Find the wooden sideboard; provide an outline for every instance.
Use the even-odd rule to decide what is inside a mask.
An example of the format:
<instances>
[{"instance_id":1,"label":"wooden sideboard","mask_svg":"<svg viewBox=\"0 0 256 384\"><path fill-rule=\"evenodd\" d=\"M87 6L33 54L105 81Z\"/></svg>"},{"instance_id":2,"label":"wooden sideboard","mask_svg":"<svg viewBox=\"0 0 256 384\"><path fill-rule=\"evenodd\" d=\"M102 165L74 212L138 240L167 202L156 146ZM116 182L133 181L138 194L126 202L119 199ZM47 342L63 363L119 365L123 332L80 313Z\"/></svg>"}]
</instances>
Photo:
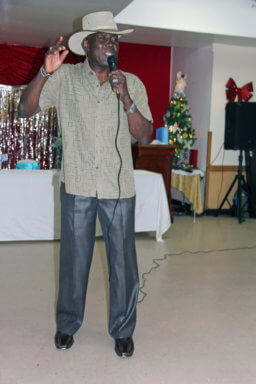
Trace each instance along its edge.
<instances>
[{"instance_id":1,"label":"wooden sideboard","mask_svg":"<svg viewBox=\"0 0 256 384\"><path fill-rule=\"evenodd\" d=\"M132 152L134 169L142 169L162 174L163 176L166 191L169 205L170 215L173 223L173 215L171 199L171 182L172 166L175 153L177 146L173 145L157 145L151 144L147 145L133 144L132 147Z\"/></svg>"}]
</instances>

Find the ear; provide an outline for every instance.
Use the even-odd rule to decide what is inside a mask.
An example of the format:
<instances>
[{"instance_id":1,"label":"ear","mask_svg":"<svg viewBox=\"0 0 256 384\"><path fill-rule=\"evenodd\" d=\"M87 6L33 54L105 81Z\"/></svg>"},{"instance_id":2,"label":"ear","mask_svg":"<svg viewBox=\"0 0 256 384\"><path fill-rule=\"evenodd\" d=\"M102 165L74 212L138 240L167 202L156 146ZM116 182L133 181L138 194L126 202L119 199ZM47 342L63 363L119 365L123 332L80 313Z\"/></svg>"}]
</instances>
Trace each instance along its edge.
<instances>
[{"instance_id":1,"label":"ear","mask_svg":"<svg viewBox=\"0 0 256 384\"><path fill-rule=\"evenodd\" d=\"M89 42L86 37L82 42L81 44L86 54L86 56L89 50Z\"/></svg>"}]
</instances>

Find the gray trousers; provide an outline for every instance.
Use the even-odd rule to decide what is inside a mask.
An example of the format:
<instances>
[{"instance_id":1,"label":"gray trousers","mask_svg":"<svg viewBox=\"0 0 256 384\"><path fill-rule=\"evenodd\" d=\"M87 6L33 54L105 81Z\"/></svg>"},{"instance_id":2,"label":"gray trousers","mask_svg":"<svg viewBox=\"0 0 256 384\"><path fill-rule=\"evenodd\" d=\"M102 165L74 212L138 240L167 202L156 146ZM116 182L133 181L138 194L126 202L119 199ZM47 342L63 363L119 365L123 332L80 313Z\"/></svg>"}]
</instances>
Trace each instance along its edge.
<instances>
[{"instance_id":1,"label":"gray trousers","mask_svg":"<svg viewBox=\"0 0 256 384\"><path fill-rule=\"evenodd\" d=\"M56 317L58 330L72 336L79 328L83 322L87 287L95 240L96 223L97 211L104 238L107 254L109 274L110 301L109 322L109 333L114 338L132 337L136 322L136 307L139 285L136 253L135 246L134 220L135 208L135 197L119 200L111 226L109 226L113 216L113 212L117 199L99 199L95 197L85 197L65 193L65 183L61 183L61 238L59 284L59 291Z\"/></svg>"}]
</instances>

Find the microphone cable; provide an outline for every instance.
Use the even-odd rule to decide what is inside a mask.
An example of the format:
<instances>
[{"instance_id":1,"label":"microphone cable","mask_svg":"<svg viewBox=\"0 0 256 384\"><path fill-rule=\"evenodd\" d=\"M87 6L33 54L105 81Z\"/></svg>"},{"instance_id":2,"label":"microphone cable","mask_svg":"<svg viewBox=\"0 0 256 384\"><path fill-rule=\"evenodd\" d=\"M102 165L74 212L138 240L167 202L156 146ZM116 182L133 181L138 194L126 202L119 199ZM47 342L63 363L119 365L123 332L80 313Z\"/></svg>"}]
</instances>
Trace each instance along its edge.
<instances>
[{"instance_id":1,"label":"microphone cable","mask_svg":"<svg viewBox=\"0 0 256 384\"><path fill-rule=\"evenodd\" d=\"M110 255L111 246L110 239L110 230L113 223L114 218L117 206L120 200L121 191L120 180L120 176L122 168L122 159L118 146L117 142L120 129L120 94L116 92L117 100L117 129L115 137L115 148L119 158L120 162L120 164L117 178L118 190L118 196L113 210L112 217L107 230L107 238L108 244L107 255ZM109 262L109 278L110 280L111 272L111 266Z\"/></svg>"},{"instance_id":2,"label":"microphone cable","mask_svg":"<svg viewBox=\"0 0 256 384\"><path fill-rule=\"evenodd\" d=\"M144 289L147 281L152 273L152 272L156 270L162 266L162 262L167 261L168 256L169 257L175 256L192 255L196 255L205 254L205 255L213 253L229 252L238 251L251 250L256 249L256 245L252 245L254 246L245 246L230 248L223 248L209 249L205 250L201 249L195 251L185 250L180 252L170 253L164 254L164 256L159 258L152 258L152 262L153 266L147 271L143 273L142 272L141 278L142 276L142 283L140 286L139 291L142 295L141 299L138 299L137 302L138 304L143 302L144 300L148 295L148 294Z\"/></svg>"}]
</instances>

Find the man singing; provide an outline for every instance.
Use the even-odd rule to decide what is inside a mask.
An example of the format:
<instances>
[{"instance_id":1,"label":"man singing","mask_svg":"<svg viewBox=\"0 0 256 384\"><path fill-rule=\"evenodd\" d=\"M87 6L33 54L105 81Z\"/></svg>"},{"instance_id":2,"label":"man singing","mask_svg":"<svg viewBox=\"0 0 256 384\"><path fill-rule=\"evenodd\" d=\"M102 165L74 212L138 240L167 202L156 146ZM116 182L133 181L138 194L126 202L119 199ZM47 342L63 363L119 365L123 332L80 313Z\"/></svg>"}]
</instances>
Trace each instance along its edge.
<instances>
[{"instance_id":1,"label":"man singing","mask_svg":"<svg viewBox=\"0 0 256 384\"><path fill-rule=\"evenodd\" d=\"M58 121L62 136L63 148L62 166L60 175L61 187L61 230L59 291L56 316L57 328L55 343L57 349L69 349L74 342L73 335L80 327L83 321L87 286L95 239L96 215L98 214L104 238L108 262L110 295L109 333L115 340L115 350L118 356L127 357L133 355L134 345L132 337L136 322L136 307L139 285L135 244L134 224L135 204L135 191L131 150L131 135L142 144L146 144L150 141L152 130L152 118L148 105L145 87L136 76L116 69L110 71L108 57L118 56L120 36L133 32L133 30L119 31L111 12L94 12L83 17L83 30L71 35L68 42L69 49L74 53L88 56L84 62L74 65L62 64L69 52L62 43L62 37L48 50L42 68L25 90L20 100L19 111L20 117L28 117L54 104L57 109Z\"/></svg>"}]
</instances>

